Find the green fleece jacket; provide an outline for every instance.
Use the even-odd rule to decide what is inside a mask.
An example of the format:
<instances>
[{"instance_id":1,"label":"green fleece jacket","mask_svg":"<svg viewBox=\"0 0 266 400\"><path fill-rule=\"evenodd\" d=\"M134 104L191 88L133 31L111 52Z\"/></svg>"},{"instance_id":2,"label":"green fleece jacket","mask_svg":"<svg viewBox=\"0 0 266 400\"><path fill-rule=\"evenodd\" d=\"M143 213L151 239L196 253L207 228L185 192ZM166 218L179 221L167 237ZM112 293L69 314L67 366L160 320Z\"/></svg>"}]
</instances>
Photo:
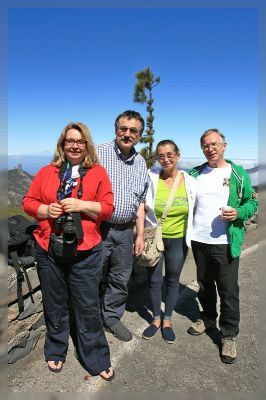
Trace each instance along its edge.
<instances>
[{"instance_id":1,"label":"green fleece jacket","mask_svg":"<svg viewBox=\"0 0 266 400\"><path fill-rule=\"evenodd\" d=\"M258 207L255 190L253 189L249 175L242 166L234 164L231 160L224 160L231 164L232 170L230 177L229 184L230 189L229 194L228 205L236 209L238 214L236 220L228 222L228 233L231 252L232 257L236 257L240 256L243 242L244 242L244 221L249 219L256 211ZM203 170L207 166L207 162L188 171L190 175L196 178Z\"/></svg>"}]
</instances>

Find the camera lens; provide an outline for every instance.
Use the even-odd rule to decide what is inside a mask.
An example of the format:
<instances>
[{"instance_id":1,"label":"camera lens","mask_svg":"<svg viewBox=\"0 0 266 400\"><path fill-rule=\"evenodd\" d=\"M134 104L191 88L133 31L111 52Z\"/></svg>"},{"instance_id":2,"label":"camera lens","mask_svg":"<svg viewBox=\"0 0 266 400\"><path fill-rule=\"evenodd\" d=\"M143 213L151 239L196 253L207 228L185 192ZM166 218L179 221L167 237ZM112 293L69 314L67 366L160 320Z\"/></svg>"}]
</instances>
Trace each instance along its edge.
<instances>
[{"instance_id":1,"label":"camera lens","mask_svg":"<svg viewBox=\"0 0 266 400\"><path fill-rule=\"evenodd\" d=\"M76 238L76 233L73 221L66 221L64 224L63 230L63 234L64 242L67 244L72 244L75 242Z\"/></svg>"}]
</instances>

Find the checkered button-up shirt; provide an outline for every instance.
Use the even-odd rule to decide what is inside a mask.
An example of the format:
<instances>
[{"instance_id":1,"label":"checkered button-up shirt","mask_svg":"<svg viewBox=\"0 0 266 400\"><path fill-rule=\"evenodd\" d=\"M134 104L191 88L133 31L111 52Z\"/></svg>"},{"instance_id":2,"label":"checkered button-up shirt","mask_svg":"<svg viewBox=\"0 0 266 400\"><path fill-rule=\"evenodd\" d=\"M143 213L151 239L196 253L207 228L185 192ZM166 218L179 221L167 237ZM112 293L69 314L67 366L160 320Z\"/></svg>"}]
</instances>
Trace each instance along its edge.
<instances>
[{"instance_id":1,"label":"checkered button-up shirt","mask_svg":"<svg viewBox=\"0 0 266 400\"><path fill-rule=\"evenodd\" d=\"M145 202L148 185L148 175L145 161L141 155L137 153L135 149L132 149L130 158L126 159L124 158L115 141L99 145L96 146L101 165L107 170L109 177L111 181L114 194L114 201L115 209L110 220L111 223L115 223L122 224L130 221L136 218L136 213L140 203Z\"/></svg>"}]
</instances>

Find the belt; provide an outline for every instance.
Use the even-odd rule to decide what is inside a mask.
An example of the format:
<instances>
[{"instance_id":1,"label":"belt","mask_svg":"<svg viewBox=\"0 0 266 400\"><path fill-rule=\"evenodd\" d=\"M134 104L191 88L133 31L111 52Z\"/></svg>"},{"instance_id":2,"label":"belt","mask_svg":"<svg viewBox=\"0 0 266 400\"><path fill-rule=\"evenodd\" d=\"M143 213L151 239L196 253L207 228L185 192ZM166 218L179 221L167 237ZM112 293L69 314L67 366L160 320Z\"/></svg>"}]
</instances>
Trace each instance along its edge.
<instances>
[{"instance_id":1,"label":"belt","mask_svg":"<svg viewBox=\"0 0 266 400\"><path fill-rule=\"evenodd\" d=\"M122 231L127 229L129 228L133 228L135 224L135 221L132 220L122 224L115 223L111 223L107 221L104 221L103 224L104 225L118 231Z\"/></svg>"}]
</instances>

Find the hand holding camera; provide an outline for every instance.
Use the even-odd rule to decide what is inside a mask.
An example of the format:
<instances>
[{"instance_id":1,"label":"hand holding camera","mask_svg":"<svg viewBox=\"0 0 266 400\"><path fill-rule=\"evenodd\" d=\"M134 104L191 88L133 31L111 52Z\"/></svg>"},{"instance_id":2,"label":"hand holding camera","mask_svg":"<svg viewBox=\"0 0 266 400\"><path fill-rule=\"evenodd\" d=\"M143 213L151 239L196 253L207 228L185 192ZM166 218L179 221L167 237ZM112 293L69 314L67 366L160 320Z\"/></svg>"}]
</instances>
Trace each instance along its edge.
<instances>
[{"instance_id":1,"label":"hand holding camera","mask_svg":"<svg viewBox=\"0 0 266 400\"><path fill-rule=\"evenodd\" d=\"M61 200L60 204L61 204L65 213L76 212L82 212L84 208L84 201L76 198L66 198L62 200Z\"/></svg>"},{"instance_id":2,"label":"hand holding camera","mask_svg":"<svg viewBox=\"0 0 266 400\"><path fill-rule=\"evenodd\" d=\"M49 218L53 218L55 219L61 216L64 212L62 205L59 203L51 203L48 207L48 212Z\"/></svg>"}]
</instances>

